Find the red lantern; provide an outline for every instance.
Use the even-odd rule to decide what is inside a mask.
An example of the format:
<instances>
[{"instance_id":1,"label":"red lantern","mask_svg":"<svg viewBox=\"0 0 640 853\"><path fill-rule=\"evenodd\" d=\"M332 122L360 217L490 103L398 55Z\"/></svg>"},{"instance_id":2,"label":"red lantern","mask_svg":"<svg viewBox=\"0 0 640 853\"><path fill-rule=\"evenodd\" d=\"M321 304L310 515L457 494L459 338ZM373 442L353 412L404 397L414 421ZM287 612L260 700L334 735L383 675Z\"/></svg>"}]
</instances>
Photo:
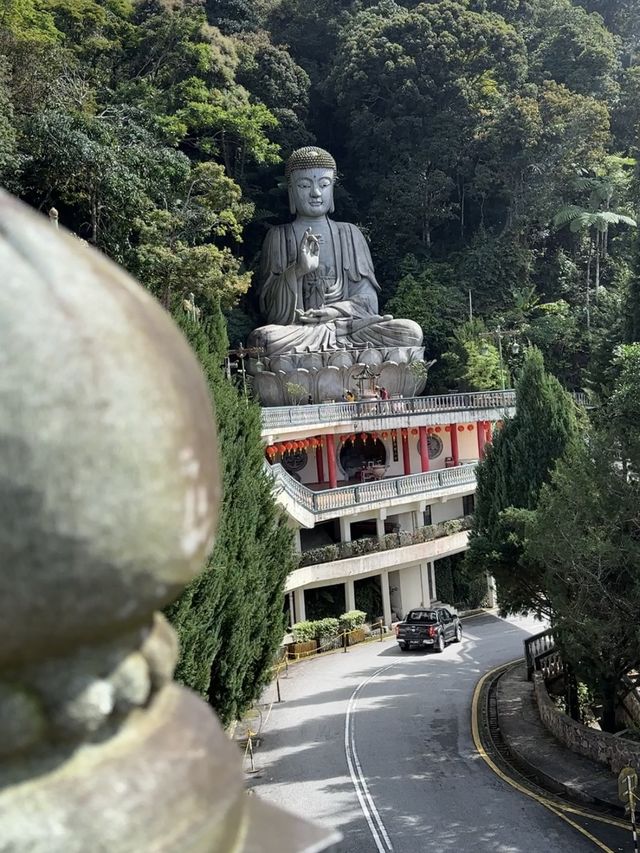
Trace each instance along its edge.
<instances>
[{"instance_id":1,"label":"red lantern","mask_svg":"<svg viewBox=\"0 0 640 853\"><path fill-rule=\"evenodd\" d=\"M384 431L381 433L382 439L387 439L388 437L388 432L386 431Z\"/></svg>"},{"instance_id":2,"label":"red lantern","mask_svg":"<svg viewBox=\"0 0 640 853\"><path fill-rule=\"evenodd\" d=\"M375 431L371 433L371 436L374 441L378 439L378 432L375 432Z\"/></svg>"},{"instance_id":3,"label":"red lantern","mask_svg":"<svg viewBox=\"0 0 640 853\"><path fill-rule=\"evenodd\" d=\"M352 445L355 442L356 436L355 434L350 434L352 435L349 435L348 439Z\"/></svg>"},{"instance_id":4,"label":"red lantern","mask_svg":"<svg viewBox=\"0 0 640 853\"><path fill-rule=\"evenodd\" d=\"M448 424L445 428L445 432L450 432L451 430L451 426L449 425Z\"/></svg>"},{"instance_id":5,"label":"red lantern","mask_svg":"<svg viewBox=\"0 0 640 853\"><path fill-rule=\"evenodd\" d=\"M408 431L406 428L402 428L401 431L402 438L407 438L408 436Z\"/></svg>"},{"instance_id":6,"label":"red lantern","mask_svg":"<svg viewBox=\"0 0 640 853\"><path fill-rule=\"evenodd\" d=\"M418 429L414 428L411 431L412 436L417 436L418 434Z\"/></svg>"},{"instance_id":7,"label":"red lantern","mask_svg":"<svg viewBox=\"0 0 640 853\"><path fill-rule=\"evenodd\" d=\"M293 443L291 442L287 442L284 446L286 451L289 452L293 450Z\"/></svg>"},{"instance_id":8,"label":"red lantern","mask_svg":"<svg viewBox=\"0 0 640 853\"><path fill-rule=\"evenodd\" d=\"M436 425L435 430L436 433L440 433L442 430L443 429L439 426L437 426Z\"/></svg>"},{"instance_id":9,"label":"red lantern","mask_svg":"<svg viewBox=\"0 0 640 853\"><path fill-rule=\"evenodd\" d=\"M464 426L459 424L457 428L459 432L463 432L464 430Z\"/></svg>"},{"instance_id":10,"label":"red lantern","mask_svg":"<svg viewBox=\"0 0 640 853\"><path fill-rule=\"evenodd\" d=\"M432 435L434 433L434 429L432 427L428 427L427 430L428 435Z\"/></svg>"},{"instance_id":11,"label":"red lantern","mask_svg":"<svg viewBox=\"0 0 640 853\"><path fill-rule=\"evenodd\" d=\"M364 442L368 441L368 437L366 433L362 432L361 434L360 432L360 439Z\"/></svg>"},{"instance_id":12,"label":"red lantern","mask_svg":"<svg viewBox=\"0 0 640 853\"><path fill-rule=\"evenodd\" d=\"M468 424L467 426L467 430L469 431L473 431L474 427L473 424Z\"/></svg>"}]
</instances>

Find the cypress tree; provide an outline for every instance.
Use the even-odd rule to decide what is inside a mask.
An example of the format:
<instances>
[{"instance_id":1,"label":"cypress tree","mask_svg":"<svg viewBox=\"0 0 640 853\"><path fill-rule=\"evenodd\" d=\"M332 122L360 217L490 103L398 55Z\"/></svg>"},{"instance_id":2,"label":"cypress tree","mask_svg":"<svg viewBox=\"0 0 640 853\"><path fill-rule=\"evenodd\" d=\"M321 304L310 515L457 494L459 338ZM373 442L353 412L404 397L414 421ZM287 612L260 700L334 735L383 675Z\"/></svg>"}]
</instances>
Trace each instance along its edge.
<instances>
[{"instance_id":1,"label":"cypress tree","mask_svg":"<svg viewBox=\"0 0 640 853\"><path fill-rule=\"evenodd\" d=\"M478 466L475 514L466 563L468 572L488 572L496 578L501 609L505 612L518 612L522 610L545 611L547 604L542 585L541 573L537 565L523 561L524 527L537 503L542 485L549 480L557 462L579 435L575 404L556 379L545 372L542 354L534 347L526 352L523 369L516 388L516 413L513 419L506 420L503 429L497 433L484 461Z\"/></svg>"},{"instance_id":2,"label":"cypress tree","mask_svg":"<svg viewBox=\"0 0 640 853\"><path fill-rule=\"evenodd\" d=\"M254 700L269 677L271 664L284 632L283 585L294 560L291 532L273 498L270 480L265 472L259 407L242 394L224 377L221 364L228 347L225 324L218 306L202 326L182 316L176 317L205 369L215 406L223 486L223 496L215 547L204 572L166 612L180 636L181 653L176 675L178 680L207 697L225 724L240 715Z\"/></svg>"}]
</instances>

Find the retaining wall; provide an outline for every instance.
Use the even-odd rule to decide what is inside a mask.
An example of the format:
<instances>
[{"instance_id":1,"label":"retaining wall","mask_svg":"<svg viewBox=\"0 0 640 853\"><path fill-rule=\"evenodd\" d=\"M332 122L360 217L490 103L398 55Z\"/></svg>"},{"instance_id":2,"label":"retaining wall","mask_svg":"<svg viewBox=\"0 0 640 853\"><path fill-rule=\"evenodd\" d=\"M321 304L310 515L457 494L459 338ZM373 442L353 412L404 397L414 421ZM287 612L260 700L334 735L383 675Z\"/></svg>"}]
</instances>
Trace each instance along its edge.
<instances>
[{"instance_id":1,"label":"retaining wall","mask_svg":"<svg viewBox=\"0 0 640 853\"><path fill-rule=\"evenodd\" d=\"M533 675L535 694L541 720L547 729L561 742L570 749L575 752L609 766L612 771L618 773L624 766L633 766L640 774L640 744L611 734L587 727L573 720L567 715L557 709L549 696L541 673L536 671Z\"/></svg>"}]
</instances>

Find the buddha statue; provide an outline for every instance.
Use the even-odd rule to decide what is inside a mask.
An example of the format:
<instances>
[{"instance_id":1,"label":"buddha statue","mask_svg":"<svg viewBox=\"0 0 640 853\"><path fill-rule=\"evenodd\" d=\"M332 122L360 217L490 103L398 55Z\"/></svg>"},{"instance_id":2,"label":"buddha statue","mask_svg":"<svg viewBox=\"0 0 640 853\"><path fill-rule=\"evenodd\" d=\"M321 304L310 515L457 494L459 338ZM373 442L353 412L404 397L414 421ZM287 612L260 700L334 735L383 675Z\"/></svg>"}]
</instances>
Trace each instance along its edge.
<instances>
[{"instance_id":1,"label":"buddha statue","mask_svg":"<svg viewBox=\"0 0 640 853\"><path fill-rule=\"evenodd\" d=\"M296 150L286 163L290 210L296 216L293 222L271 228L265 239L262 254L260 276L260 309L270 324L253 331L249 344L260 349L269 358L296 353L314 353L345 349L421 347L422 331L416 322L379 314L378 306L379 285L376 279L369 249L362 232L354 224L331 221L327 216L334 211L334 187L336 179L336 162L328 152L314 145Z\"/></svg>"}]
</instances>

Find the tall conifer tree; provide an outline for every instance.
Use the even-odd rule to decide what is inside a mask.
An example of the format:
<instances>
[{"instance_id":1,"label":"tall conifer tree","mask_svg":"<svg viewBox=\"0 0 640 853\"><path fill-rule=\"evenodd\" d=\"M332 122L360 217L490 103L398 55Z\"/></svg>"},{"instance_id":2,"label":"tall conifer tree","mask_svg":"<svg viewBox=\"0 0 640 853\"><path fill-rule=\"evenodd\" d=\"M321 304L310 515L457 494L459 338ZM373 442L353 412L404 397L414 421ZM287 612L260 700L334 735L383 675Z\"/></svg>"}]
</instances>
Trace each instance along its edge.
<instances>
[{"instance_id":1,"label":"tall conifer tree","mask_svg":"<svg viewBox=\"0 0 640 853\"><path fill-rule=\"evenodd\" d=\"M532 347L526 354L523 369L516 388L516 416L506 421L502 430L498 431L484 461L478 467L475 517L466 561L468 569L490 573L496 578L500 605L504 612L546 609L546 599L541 583L541 576L535 565L526 564L522 561L524 525L536 506L542 485L549 480L556 464L579 434L575 404L556 379L545 372L542 354Z\"/></svg>"},{"instance_id":2,"label":"tall conifer tree","mask_svg":"<svg viewBox=\"0 0 640 853\"><path fill-rule=\"evenodd\" d=\"M260 432L260 409L235 388L224 376L221 365L228 346L225 325L218 307L202 326L178 316L180 323L205 370L215 405L224 493L215 546L205 571L167 611L178 632L181 645L181 655L176 675L179 680L209 698L224 723L242 713L259 694L261 688L268 679L275 652L283 636L283 583L293 564L292 536L273 498L271 484L264 470L264 454Z\"/></svg>"}]
</instances>

